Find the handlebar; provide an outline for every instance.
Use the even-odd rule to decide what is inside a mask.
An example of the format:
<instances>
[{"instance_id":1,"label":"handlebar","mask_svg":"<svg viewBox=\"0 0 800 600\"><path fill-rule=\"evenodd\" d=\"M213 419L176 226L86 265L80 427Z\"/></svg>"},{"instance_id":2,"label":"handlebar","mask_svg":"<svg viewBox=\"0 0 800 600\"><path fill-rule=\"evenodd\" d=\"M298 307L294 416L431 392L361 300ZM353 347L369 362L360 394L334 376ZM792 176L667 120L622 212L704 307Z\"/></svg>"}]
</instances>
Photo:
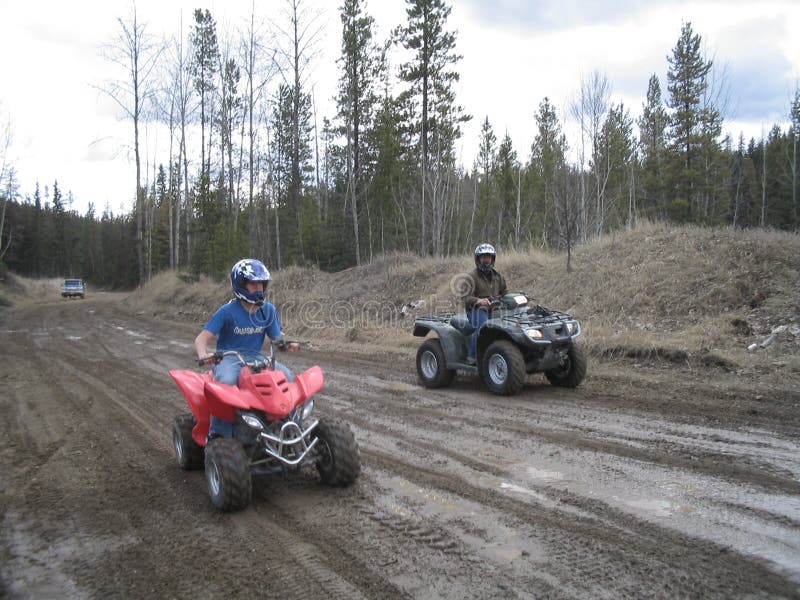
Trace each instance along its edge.
<instances>
[{"instance_id":1,"label":"handlebar","mask_svg":"<svg viewBox=\"0 0 800 600\"><path fill-rule=\"evenodd\" d=\"M274 349L276 346L280 350L285 350L291 344L295 343L299 344L306 343L294 340L282 340L273 342L271 341L266 361L255 359L248 360L242 353L234 350L216 351L212 354L196 360L199 366L208 366L218 364L226 356L236 356L242 365L248 367L257 372L267 368L274 369Z\"/></svg>"},{"instance_id":2,"label":"handlebar","mask_svg":"<svg viewBox=\"0 0 800 600\"><path fill-rule=\"evenodd\" d=\"M212 354L203 358L197 360L199 366L217 365L225 356L236 356L241 364L248 367L255 372L259 372L266 368L274 369L274 353L270 345L270 351L266 361L254 358L249 359L239 352L234 350L216 351Z\"/></svg>"},{"instance_id":3,"label":"handlebar","mask_svg":"<svg viewBox=\"0 0 800 600\"><path fill-rule=\"evenodd\" d=\"M513 309L513 307L506 305L501 299L506 295L512 295L508 293L504 295L495 295L487 297L489 304L487 305L477 307L478 310L493 311L506 306ZM528 304L534 300L532 296L524 292L516 292L512 294L519 294L524 296L528 300Z\"/></svg>"}]
</instances>

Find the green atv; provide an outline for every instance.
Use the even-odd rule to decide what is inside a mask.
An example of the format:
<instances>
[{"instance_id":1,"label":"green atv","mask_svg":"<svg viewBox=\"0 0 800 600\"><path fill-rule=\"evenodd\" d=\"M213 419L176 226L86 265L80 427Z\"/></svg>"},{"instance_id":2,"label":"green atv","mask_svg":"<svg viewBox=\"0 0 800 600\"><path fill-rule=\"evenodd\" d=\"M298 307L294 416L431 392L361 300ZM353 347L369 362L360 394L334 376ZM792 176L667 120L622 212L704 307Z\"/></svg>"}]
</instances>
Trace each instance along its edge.
<instances>
[{"instance_id":1,"label":"green atv","mask_svg":"<svg viewBox=\"0 0 800 600\"><path fill-rule=\"evenodd\" d=\"M419 380L426 388L439 388L451 384L457 371L480 374L490 391L499 395L514 395L522 389L527 373L543 372L552 385L574 388L586 377L587 360L575 341L581 332L580 323L567 313L548 309L530 301L526 294L517 292L493 298L487 309L490 317L478 332L475 363L467 360L470 338L475 329L469 322L466 313L416 317L413 335L426 338L433 331L436 335L425 340L417 350L416 365Z\"/></svg>"}]
</instances>

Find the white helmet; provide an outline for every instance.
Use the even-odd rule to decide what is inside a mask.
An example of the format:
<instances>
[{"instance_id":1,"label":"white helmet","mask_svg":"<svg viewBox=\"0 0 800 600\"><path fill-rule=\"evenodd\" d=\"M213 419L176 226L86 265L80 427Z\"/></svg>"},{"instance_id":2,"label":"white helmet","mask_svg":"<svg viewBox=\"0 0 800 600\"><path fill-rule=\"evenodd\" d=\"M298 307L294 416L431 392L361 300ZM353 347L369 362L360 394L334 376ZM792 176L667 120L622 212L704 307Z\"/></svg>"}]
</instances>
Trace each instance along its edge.
<instances>
[{"instance_id":1,"label":"white helmet","mask_svg":"<svg viewBox=\"0 0 800 600\"><path fill-rule=\"evenodd\" d=\"M496 257L496 252L494 247L487 243L482 243L475 248L474 253L474 260L477 268L481 271L487 273L494 268ZM492 257L491 263L488 266L480 262L480 256L488 255Z\"/></svg>"}]
</instances>

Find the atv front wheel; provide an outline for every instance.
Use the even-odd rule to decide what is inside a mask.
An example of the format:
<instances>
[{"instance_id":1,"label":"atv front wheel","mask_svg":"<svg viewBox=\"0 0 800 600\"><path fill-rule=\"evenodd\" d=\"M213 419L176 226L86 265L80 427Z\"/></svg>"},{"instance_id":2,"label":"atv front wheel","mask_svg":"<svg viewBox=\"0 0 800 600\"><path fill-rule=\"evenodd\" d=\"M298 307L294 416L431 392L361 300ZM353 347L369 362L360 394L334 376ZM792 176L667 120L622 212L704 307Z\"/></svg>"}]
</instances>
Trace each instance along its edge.
<instances>
[{"instance_id":1,"label":"atv front wheel","mask_svg":"<svg viewBox=\"0 0 800 600\"><path fill-rule=\"evenodd\" d=\"M216 508L228 512L237 511L243 509L250 503L252 492L252 485L249 466L249 461L243 447L239 441L231 438L215 438L208 443L205 450L205 470L209 494L212 502Z\"/></svg>"},{"instance_id":2,"label":"atv front wheel","mask_svg":"<svg viewBox=\"0 0 800 600\"><path fill-rule=\"evenodd\" d=\"M552 385L563 387L574 388L578 386L583 380L587 371L587 362L582 350L578 346L573 344L570 348L562 363L558 368L546 371L545 375Z\"/></svg>"},{"instance_id":3,"label":"atv front wheel","mask_svg":"<svg viewBox=\"0 0 800 600\"><path fill-rule=\"evenodd\" d=\"M506 340L499 340L490 344L482 359L482 376L487 386L493 393L506 396L518 393L522 388L524 384L526 373L525 363L521 353L517 346Z\"/></svg>"},{"instance_id":4,"label":"atv front wheel","mask_svg":"<svg viewBox=\"0 0 800 600\"><path fill-rule=\"evenodd\" d=\"M425 341L419 348L417 352L416 362L418 377L421 384L427 388L434 388L445 387L451 384L456 374L456 370L445 369L445 357L439 339L432 338Z\"/></svg>"},{"instance_id":5,"label":"atv front wheel","mask_svg":"<svg viewBox=\"0 0 800 600\"><path fill-rule=\"evenodd\" d=\"M173 433L172 438L178 464L182 470L195 470L200 469L203 465L203 448L196 443L192 437L192 431L196 422L194 415L190 414L184 414L176 417L173 421Z\"/></svg>"},{"instance_id":6,"label":"atv front wheel","mask_svg":"<svg viewBox=\"0 0 800 600\"><path fill-rule=\"evenodd\" d=\"M351 484L358 476L360 472L360 458L357 444L354 436L350 428L346 423L339 421L320 421L315 429L315 433L318 440L316 447L318 459L317 466L321 479L324 483L334 486L338 485L343 486Z\"/></svg>"}]
</instances>

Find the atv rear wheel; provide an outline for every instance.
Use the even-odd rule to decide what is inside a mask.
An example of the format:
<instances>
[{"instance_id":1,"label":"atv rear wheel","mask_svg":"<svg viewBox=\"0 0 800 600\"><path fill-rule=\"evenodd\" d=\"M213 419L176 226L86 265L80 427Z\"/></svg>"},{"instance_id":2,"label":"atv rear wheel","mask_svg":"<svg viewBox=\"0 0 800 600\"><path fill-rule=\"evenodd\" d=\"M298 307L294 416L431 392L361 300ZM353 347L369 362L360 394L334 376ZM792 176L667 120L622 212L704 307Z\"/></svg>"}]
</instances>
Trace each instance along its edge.
<instances>
[{"instance_id":1,"label":"atv rear wheel","mask_svg":"<svg viewBox=\"0 0 800 600\"><path fill-rule=\"evenodd\" d=\"M203 464L203 448L196 443L192 437L192 431L196 422L194 415L190 414L184 414L176 417L173 421L173 433L172 438L178 464L182 470L196 470L202 468Z\"/></svg>"},{"instance_id":2,"label":"atv rear wheel","mask_svg":"<svg viewBox=\"0 0 800 600\"><path fill-rule=\"evenodd\" d=\"M524 384L526 373L525 363L519 348L508 340L499 340L490 344L482 359L481 365L483 378L490 391L499 395L513 395L519 392Z\"/></svg>"},{"instance_id":3,"label":"atv rear wheel","mask_svg":"<svg viewBox=\"0 0 800 600\"><path fill-rule=\"evenodd\" d=\"M320 421L314 431L318 440L316 447L318 460L317 467L322 481L328 485L337 486L345 486L351 484L358 476L360 472L360 458L357 443L349 425L341 421L335 420L326 422Z\"/></svg>"},{"instance_id":4,"label":"atv rear wheel","mask_svg":"<svg viewBox=\"0 0 800 600\"><path fill-rule=\"evenodd\" d=\"M456 374L456 370L445 369L445 357L439 339L432 338L425 341L418 349L416 359L417 372L420 383L427 388L437 388L447 386L451 384Z\"/></svg>"},{"instance_id":5,"label":"atv rear wheel","mask_svg":"<svg viewBox=\"0 0 800 600\"><path fill-rule=\"evenodd\" d=\"M570 348L562 363L558 368L546 371L545 375L552 385L563 387L574 388L578 386L583 380L587 371L587 362L584 353L577 345L573 344Z\"/></svg>"},{"instance_id":6,"label":"atv rear wheel","mask_svg":"<svg viewBox=\"0 0 800 600\"><path fill-rule=\"evenodd\" d=\"M249 460L241 443L237 440L230 438L215 438L206 446L205 455L205 470L208 489L211 500L215 507L223 511L229 512L241 510L250 503L252 492L252 485L249 466Z\"/></svg>"}]
</instances>

